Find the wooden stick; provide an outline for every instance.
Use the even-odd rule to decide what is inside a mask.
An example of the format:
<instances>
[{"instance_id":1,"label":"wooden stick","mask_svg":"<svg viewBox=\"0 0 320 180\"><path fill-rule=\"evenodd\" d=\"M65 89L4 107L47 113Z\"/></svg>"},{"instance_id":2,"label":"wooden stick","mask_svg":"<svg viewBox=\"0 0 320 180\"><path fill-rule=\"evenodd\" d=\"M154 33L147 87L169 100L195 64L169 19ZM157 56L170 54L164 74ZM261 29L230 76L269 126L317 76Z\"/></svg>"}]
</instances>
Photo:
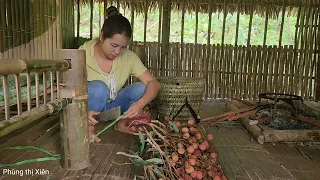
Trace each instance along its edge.
<instances>
[{"instance_id":1,"label":"wooden stick","mask_svg":"<svg viewBox=\"0 0 320 180\"><path fill-rule=\"evenodd\" d=\"M36 107L39 107L39 93L40 95L39 88L39 73L35 73L35 81L36 95Z\"/></svg>"},{"instance_id":2,"label":"wooden stick","mask_svg":"<svg viewBox=\"0 0 320 180\"><path fill-rule=\"evenodd\" d=\"M257 106L253 106L251 107L247 107L231 111L221 114L217 116L213 116L202 119L201 118L201 122L208 121L215 119L226 117L236 116L234 115L239 114L245 112L251 111L255 109L256 107L257 109Z\"/></svg>"},{"instance_id":3,"label":"wooden stick","mask_svg":"<svg viewBox=\"0 0 320 180\"><path fill-rule=\"evenodd\" d=\"M250 125L250 123L249 125L250 119L246 117L241 119L241 122L250 133L252 134L259 144L263 144L265 141L265 140L262 129L256 125ZM234 110L238 110L238 107L232 103L227 103L226 105L228 109L234 111Z\"/></svg>"},{"instance_id":4,"label":"wooden stick","mask_svg":"<svg viewBox=\"0 0 320 180\"><path fill-rule=\"evenodd\" d=\"M9 87L8 76L6 75L2 77L3 81L4 96L5 106L5 119L8 120L10 119L10 104L9 91Z\"/></svg>"},{"instance_id":5,"label":"wooden stick","mask_svg":"<svg viewBox=\"0 0 320 180\"><path fill-rule=\"evenodd\" d=\"M17 73L15 76L16 89L17 103L18 115L21 115L22 111L22 107L21 92L20 77Z\"/></svg>"},{"instance_id":6,"label":"wooden stick","mask_svg":"<svg viewBox=\"0 0 320 180\"><path fill-rule=\"evenodd\" d=\"M297 115L295 118L298 120L309 123L310 124L314 125L318 127L320 127L320 123L310 118L305 117L301 115Z\"/></svg>"}]
</instances>

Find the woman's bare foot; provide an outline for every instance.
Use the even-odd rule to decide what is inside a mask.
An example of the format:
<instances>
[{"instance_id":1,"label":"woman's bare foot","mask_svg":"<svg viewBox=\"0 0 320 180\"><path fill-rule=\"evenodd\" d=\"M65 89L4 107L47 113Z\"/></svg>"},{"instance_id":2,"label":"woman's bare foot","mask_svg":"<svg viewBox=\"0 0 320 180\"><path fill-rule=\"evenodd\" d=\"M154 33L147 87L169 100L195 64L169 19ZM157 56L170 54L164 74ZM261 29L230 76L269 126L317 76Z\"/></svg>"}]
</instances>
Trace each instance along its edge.
<instances>
[{"instance_id":1,"label":"woman's bare foot","mask_svg":"<svg viewBox=\"0 0 320 180\"><path fill-rule=\"evenodd\" d=\"M94 125L89 125L89 134L90 142L92 138L96 135L94 131ZM99 142L102 140L100 138L96 137L94 140L94 142Z\"/></svg>"},{"instance_id":2,"label":"woman's bare foot","mask_svg":"<svg viewBox=\"0 0 320 180\"><path fill-rule=\"evenodd\" d=\"M129 134L133 134L134 132L131 131L126 122L128 120L126 119L121 119L114 127L115 130L123 133Z\"/></svg>"}]
</instances>

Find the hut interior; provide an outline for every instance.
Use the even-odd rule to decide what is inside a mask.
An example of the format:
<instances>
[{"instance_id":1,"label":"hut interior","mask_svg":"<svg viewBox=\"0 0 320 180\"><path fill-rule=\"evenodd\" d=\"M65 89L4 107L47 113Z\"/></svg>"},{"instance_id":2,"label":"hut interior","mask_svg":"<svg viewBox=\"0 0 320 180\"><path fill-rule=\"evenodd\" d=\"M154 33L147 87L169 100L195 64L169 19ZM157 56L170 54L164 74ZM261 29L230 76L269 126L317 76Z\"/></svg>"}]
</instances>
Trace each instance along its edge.
<instances>
[{"instance_id":1,"label":"hut interior","mask_svg":"<svg viewBox=\"0 0 320 180\"><path fill-rule=\"evenodd\" d=\"M159 81L163 90L149 107L154 119L162 121L167 115L170 120L176 118L180 107L185 103L186 95L197 116L195 116L186 108L180 112L188 114L181 119L182 124L191 118L200 119L199 129L205 134L213 134L214 138L210 142L210 149L218 155L216 161L221 168L216 175L221 179L320 179L320 30L320 0L265 0L261 1L245 0L120 0L0 0L0 171L0 179L176 179L162 176L151 163L138 166L132 161L136 156L129 158L123 155L141 148L136 141L142 137L122 134L111 129L104 131L111 123L99 123L97 127L102 141L98 143L89 143L87 131L87 112L86 105L87 98L86 73L83 69L85 63L84 52L76 49L83 43L98 36L105 17L105 10L112 5L118 8L121 14L128 18L133 28L133 35L128 48L137 54L145 65ZM133 77L128 80L127 85L138 80ZM207 173L203 175L208 179L214 179ZM281 126L286 121L285 127L293 127L286 129ZM189 179L181 175L181 179Z\"/></svg>"}]
</instances>

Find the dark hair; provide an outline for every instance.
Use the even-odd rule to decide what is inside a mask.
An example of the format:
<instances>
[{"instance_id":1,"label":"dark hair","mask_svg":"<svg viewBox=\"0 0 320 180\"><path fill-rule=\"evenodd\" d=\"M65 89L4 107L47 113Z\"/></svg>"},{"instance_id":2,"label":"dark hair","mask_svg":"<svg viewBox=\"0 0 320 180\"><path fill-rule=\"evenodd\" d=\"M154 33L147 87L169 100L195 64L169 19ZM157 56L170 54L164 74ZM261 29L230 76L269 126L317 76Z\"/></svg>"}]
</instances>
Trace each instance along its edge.
<instances>
[{"instance_id":1,"label":"dark hair","mask_svg":"<svg viewBox=\"0 0 320 180\"><path fill-rule=\"evenodd\" d=\"M132 28L128 19L120 14L116 7L112 6L106 10L106 12L107 17L105 20L103 26L101 30L103 37L102 36L103 39L110 38L114 35L117 34L123 34L130 38L131 38L132 34Z\"/></svg>"}]
</instances>

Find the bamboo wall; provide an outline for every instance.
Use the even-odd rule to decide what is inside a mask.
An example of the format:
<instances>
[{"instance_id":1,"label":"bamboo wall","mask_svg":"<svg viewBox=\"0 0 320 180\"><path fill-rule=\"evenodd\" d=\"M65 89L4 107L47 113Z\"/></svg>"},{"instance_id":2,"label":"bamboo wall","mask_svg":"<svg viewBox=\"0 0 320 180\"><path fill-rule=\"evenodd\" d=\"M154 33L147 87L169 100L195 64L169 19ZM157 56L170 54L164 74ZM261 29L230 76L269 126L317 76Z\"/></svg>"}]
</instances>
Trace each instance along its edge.
<instances>
[{"instance_id":1,"label":"bamboo wall","mask_svg":"<svg viewBox=\"0 0 320 180\"><path fill-rule=\"evenodd\" d=\"M301 95L305 99L313 99L315 92L314 86L315 62L313 50L305 50L295 51L293 46L281 46L280 48L276 46L254 46L248 47L244 46L218 45L205 45L183 44L183 48L180 43L170 43L169 48L169 59L162 64L158 53L159 49L158 43L146 43L145 52L142 52L142 58L146 61L146 65L155 76L160 76L163 71L165 76L190 77L202 77L206 78L205 98L232 98L257 99L259 93L267 92L286 93Z\"/></svg>"},{"instance_id":2,"label":"bamboo wall","mask_svg":"<svg viewBox=\"0 0 320 180\"><path fill-rule=\"evenodd\" d=\"M54 59L55 54L54 53L56 49L67 48L73 46L74 31L73 26L73 1L71 0L0 0L0 59L12 58L31 59Z\"/></svg>"}]
</instances>

